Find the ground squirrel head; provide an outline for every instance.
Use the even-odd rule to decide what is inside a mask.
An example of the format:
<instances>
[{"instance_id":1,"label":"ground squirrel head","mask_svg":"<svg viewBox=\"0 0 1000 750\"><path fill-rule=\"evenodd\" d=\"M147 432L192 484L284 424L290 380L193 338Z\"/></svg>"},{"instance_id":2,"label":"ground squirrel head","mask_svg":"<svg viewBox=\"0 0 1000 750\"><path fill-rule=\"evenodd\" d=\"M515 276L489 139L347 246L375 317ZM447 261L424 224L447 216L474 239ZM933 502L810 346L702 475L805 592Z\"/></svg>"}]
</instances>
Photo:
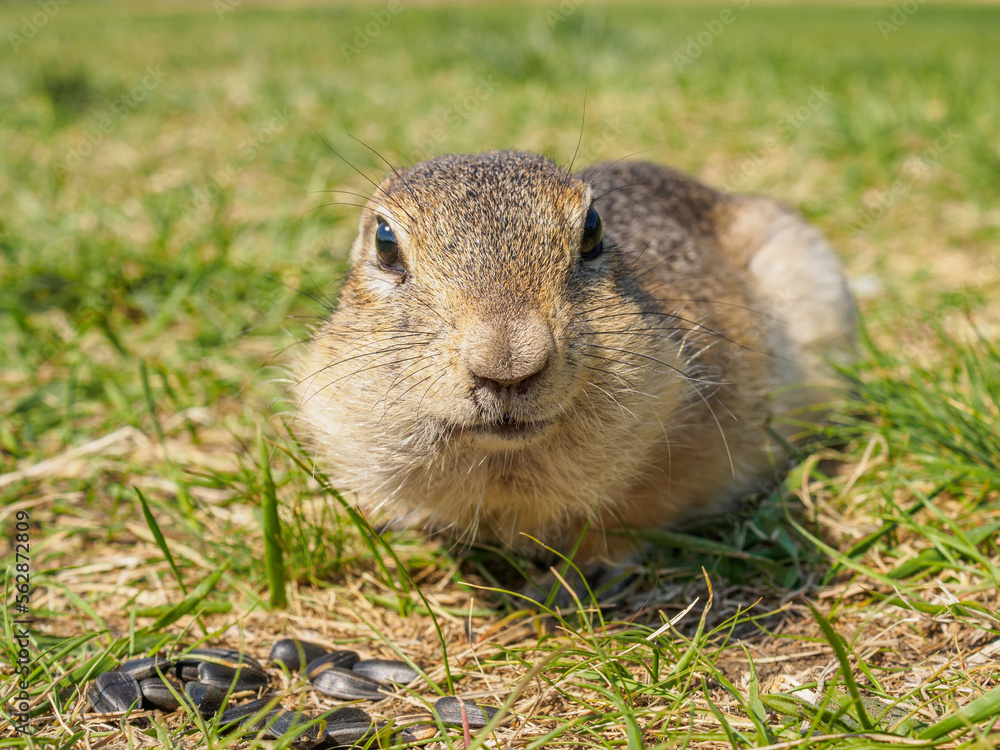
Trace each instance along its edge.
<instances>
[{"instance_id":1,"label":"ground squirrel head","mask_svg":"<svg viewBox=\"0 0 1000 750\"><path fill-rule=\"evenodd\" d=\"M589 493L599 502L602 478L584 476L596 468L606 482L618 469L606 467L610 443L629 444L627 395L641 366L614 351L632 351L645 345L635 329L639 311L604 232L592 188L542 157L519 152L492 152L474 156L446 156L426 162L385 179L363 210L349 274L336 311L316 332L307 357L299 364L301 413L311 425L321 450L351 488L380 503L398 501L441 524L465 529L485 524L498 530L526 525L510 518L527 514L552 521L568 514L567 501L552 502L554 485L575 484L571 497Z\"/></svg>"},{"instance_id":2,"label":"ground squirrel head","mask_svg":"<svg viewBox=\"0 0 1000 750\"><path fill-rule=\"evenodd\" d=\"M517 398L556 365L554 331L558 327L564 290L582 263L597 256L600 228L590 188L536 155L493 151L479 156L450 156L426 162L385 181L365 209L353 254L357 293L369 295L364 304L406 304L409 299L447 318L451 355L466 369L487 421L503 418L503 403L517 412Z\"/></svg>"},{"instance_id":3,"label":"ground squirrel head","mask_svg":"<svg viewBox=\"0 0 1000 750\"><path fill-rule=\"evenodd\" d=\"M393 332L401 336L422 331L436 340L433 348L445 369L437 375L451 387L450 395L434 390L442 399L431 408L452 427L455 438L462 432L485 448L507 450L536 436L544 425L555 418L568 388L561 381L570 365L567 338L575 324L572 296L597 275L603 248L602 227L590 187L539 156L515 152L492 152L476 156L449 156L426 162L384 181L364 210L352 255L354 268L344 306L394 322Z\"/></svg>"}]
</instances>

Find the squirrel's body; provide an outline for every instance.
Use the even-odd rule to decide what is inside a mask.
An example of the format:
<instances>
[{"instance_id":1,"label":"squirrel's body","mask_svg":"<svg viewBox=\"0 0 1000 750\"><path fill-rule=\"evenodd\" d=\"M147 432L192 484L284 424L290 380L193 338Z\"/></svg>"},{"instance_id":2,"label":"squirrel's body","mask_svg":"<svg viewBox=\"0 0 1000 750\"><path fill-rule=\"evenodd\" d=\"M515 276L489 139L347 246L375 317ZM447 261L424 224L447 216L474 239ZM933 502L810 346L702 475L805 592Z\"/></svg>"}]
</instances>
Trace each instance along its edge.
<instances>
[{"instance_id":1,"label":"squirrel's body","mask_svg":"<svg viewBox=\"0 0 1000 750\"><path fill-rule=\"evenodd\" d=\"M819 233L796 214L766 199L724 195L666 168L640 162L597 166L574 178L539 156L513 152L434 159L386 180L364 210L351 268L337 308L316 333L298 369L301 416L309 423L319 460L366 505L424 519L461 537L484 536L521 549L539 550L529 537L567 553L590 524L575 558L586 571L601 559L621 562L631 543L626 535L602 533L619 527L660 528L692 514L711 512L773 477L785 458L772 432L786 438L794 432L787 418L826 398L820 385L830 380L824 357L846 352L853 330L853 307L839 264Z\"/></svg>"}]
</instances>

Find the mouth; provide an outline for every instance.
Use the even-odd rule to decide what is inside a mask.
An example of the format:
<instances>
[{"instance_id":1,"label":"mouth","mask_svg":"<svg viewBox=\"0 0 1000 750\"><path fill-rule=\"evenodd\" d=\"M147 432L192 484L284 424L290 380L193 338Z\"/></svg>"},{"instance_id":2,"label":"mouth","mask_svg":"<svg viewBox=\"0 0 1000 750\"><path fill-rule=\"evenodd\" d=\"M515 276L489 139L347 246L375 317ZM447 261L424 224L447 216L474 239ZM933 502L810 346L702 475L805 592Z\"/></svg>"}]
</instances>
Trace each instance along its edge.
<instances>
[{"instance_id":1,"label":"mouth","mask_svg":"<svg viewBox=\"0 0 1000 750\"><path fill-rule=\"evenodd\" d=\"M505 415L498 420L490 422L462 427L456 427L452 433L453 437L465 434L502 440L508 442L522 442L534 438L546 430L553 423L549 421L524 421Z\"/></svg>"}]
</instances>

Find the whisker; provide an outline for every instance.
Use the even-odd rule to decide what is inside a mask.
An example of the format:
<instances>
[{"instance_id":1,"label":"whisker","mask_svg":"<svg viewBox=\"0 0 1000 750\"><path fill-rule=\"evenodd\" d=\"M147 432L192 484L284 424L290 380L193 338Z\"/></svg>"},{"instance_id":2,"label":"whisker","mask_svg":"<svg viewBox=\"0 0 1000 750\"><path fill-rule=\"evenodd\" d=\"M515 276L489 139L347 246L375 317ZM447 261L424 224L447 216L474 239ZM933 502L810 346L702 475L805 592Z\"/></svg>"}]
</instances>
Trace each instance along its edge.
<instances>
[{"instance_id":1,"label":"whisker","mask_svg":"<svg viewBox=\"0 0 1000 750\"><path fill-rule=\"evenodd\" d=\"M367 148L387 165L393 173L410 194L415 204L419 204L420 202L409 184L407 184L401 175L391 163L379 152L366 143L348 133L348 136L360 144ZM411 215L411 221L414 219Z\"/></svg>"},{"instance_id":2,"label":"whisker","mask_svg":"<svg viewBox=\"0 0 1000 750\"><path fill-rule=\"evenodd\" d=\"M348 362L367 357L382 356L400 351L406 351L412 348L415 344L406 344L401 346L391 347L370 352L366 352L349 357L339 359L325 365L319 369L295 382L276 399L275 403L296 388L302 386L306 381L315 379L324 372ZM338 378L322 387L324 388L345 378L351 377L369 368L364 368L352 372ZM394 360L377 366L387 366L402 361L410 361L406 360Z\"/></svg>"},{"instance_id":3,"label":"whisker","mask_svg":"<svg viewBox=\"0 0 1000 750\"><path fill-rule=\"evenodd\" d=\"M585 322L591 323L597 321L620 317L630 317L655 316L672 318L688 324L694 326L693 332L700 332L714 336L733 344L748 351L756 351L756 350L732 339L720 332L706 326L696 321L685 318L675 313L668 313L644 310L640 313L630 313L632 312L610 314L601 316L594 318L584 318Z\"/></svg>"},{"instance_id":4,"label":"whisker","mask_svg":"<svg viewBox=\"0 0 1000 750\"><path fill-rule=\"evenodd\" d=\"M594 204L606 197L620 190L638 186L655 188L654 185L647 183L628 183L617 186L606 191L594 199Z\"/></svg>"},{"instance_id":5,"label":"whisker","mask_svg":"<svg viewBox=\"0 0 1000 750\"><path fill-rule=\"evenodd\" d=\"M432 387L444 377L447 372L447 368L442 368L442 372L428 387L422 395L417 405L418 409L422 409L424 400L430 391Z\"/></svg>"},{"instance_id":6,"label":"whisker","mask_svg":"<svg viewBox=\"0 0 1000 750\"><path fill-rule=\"evenodd\" d=\"M318 340L321 338L331 338L337 335L345 335L353 337L359 335L367 336L372 335L389 333L398 334L401 336L414 336L421 335L431 337L436 333L432 331L420 329L372 328L365 328L345 327L343 328L317 331L312 338ZM365 342L368 343L378 343L376 342Z\"/></svg>"},{"instance_id":7,"label":"whisker","mask_svg":"<svg viewBox=\"0 0 1000 750\"><path fill-rule=\"evenodd\" d=\"M652 326L647 328L637 329L603 330L581 331L580 336L609 335L636 336L646 336L659 339L665 339L661 332L679 331L684 332L700 332L699 329L683 327L684 326Z\"/></svg>"},{"instance_id":8,"label":"whisker","mask_svg":"<svg viewBox=\"0 0 1000 750\"><path fill-rule=\"evenodd\" d=\"M367 205L343 201L334 201L315 206L306 213L310 213L325 207L338 206L349 206L364 209Z\"/></svg>"},{"instance_id":9,"label":"whisker","mask_svg":"<svg viewBox=\"0 0 1000 750\"><path fill-rule=\"evenodd\" d=\"M619 380L627 387L631 388L621 373L617 373L613 371L600 368L584 364L584 368L592 371L612 376ZM596 358L614 362L618 360L592 355Z\"/></svg>"},{"instance_id":10,"label":"whisker","mask_svg":"<svg viewBox=\"0 0 1000 750\"><path fill-rule=\"evenodd\" d=\"M423 371L435 365L434 361L410 372L401 372L386 390L384 395L373 404L369 414L373 413L377 406L387 399L391 390L405 377L410 378ZM423 380L409 387L394 399L392 403L387 405L382 415L378 421L379 424L391 407L395 405ZM419 358L418 361L422 360L424 358Z\"/></svg>"},{"instance_id":11,"label":"whisker","mask_svg":"<svg viewBox=\"0 0 1000 750\"><path fill-rule=\"evenodd\" d=\"M337 156L372 185L377 193L381 192L388 200L392 198L382 189L380 185L373 180L365 173L348 160L333 147L319 132L314 129L314 132L327 147L332 152ZM405 208L397 203L395 205L403 211L409 218L412 223L416 223L414 218Z\"/></svg>"},{"instance_id":12,"label":"whisker","mask_svg":"<svg viewBox=\"0 0 1000 750\"><path fill-rule=\"evenodd\" d=\"M389 362L373 364L355 370L339 378L337 378L325 384L307 397L302 403L304 404L309 403L312 399L333 386L337 383L348 378L354 377L361 373L386 367L409 361L419 360L420 356L398 360L393 360ZM331 399L337 394L333 393L329 395Z\"/></svg>"},{"instance_id":13,"label":"whisker","mask_svg":"<svg viewBox=\"0 0 1000 750\"><path fill-rule=\"evenodd\" d=\"M358 204L346 202L323 204L315 208L319 208L331 205L348 205L361 208L365 208L370 204L377 208L380 212L385 214L398 223L403 223L400 217L392 207L381 201L376 201L375 197L347 190L332 189L334 190L320 190L310 191L309 194L341 194L353 196L360 198L366 203Z\"/></svg>"},{"instance_id":14,"label":"whisker","mask_svg":"<svg viewBox=\"0 0 1000 750\"><path fill-rule=\"evenodd\" d=\"M630 368L630 372L642 371L659 374L666 374L663 370L647 365L632 363L625 363L620 359L602 356L594 354L588 354L587 357L591 359L597 359L609 362L621 364L626 364ZM596 371L608 373L616 376L624 387L628 388L629 392L641 395L650 395L637 390L634 386L626 377L626 373L618 373L611 371L604 370L585 364L584 367ZM708 381L700 381L698 385L703 385ZM721 385L731 385L728 382Z\"/></svg>"},{"instance_id":15,"label":"whisker","mask_svg":"<svg viewBox=\"0 0 1000 750\"><path fill-rule=\"evenodd\" d=\"M235 256L236 261L242 263L248 268L257 273L259 273L269 280L278 284L292 291L321 306L324 306L324 301L297 288L268 273L261 271L248 262Z\"/></svg>"},{"instance_id":16,"label":"whisker","mask_svg":"<svg viewBox=\"0 0 1000 750\"><path fill-rule=\"evenodd\" d=\"M625 271L630 272L634 266L642 257L645 253L648 248L652 245L652 239L646 242L643 248L636 256L628 266Z\"/></svg>"},{"instance_id":17,"label":"whisker","mask_svg":"<svg viewBox=\"0 0 1000 750\"><path fill-rule=\"evenodd\" d=\"M720 386L727 385L725 383L710 381L695 377L678 368L650 355L630 350L593 344L584 344L585 347L619 352L620 353L638 357L658 363L680 375L689 382L707 385Z\"/></svg>"},{"instance_id":18,"label":"whisker","mask_svg":"<svg viewBox=\"0 0 1000 750\"><path fill-rule=\"evenodd\" d=\"M601 177L604 173L608 169L624 160L640 154L651 152L657 149L650 148L634 152L626 155L616 160L611 162L606 166L587 183L592 186L594 181Z\"/></svg>"},{"instance_id":19,"label":"whisker","mask_svg":"<svg viewBox=\"0 0 1000 750\"><path fill-rule=\"evenodd\" d=\"M565 170L568 174L571 173L580 149L585 128L586 118L587 88L585 88L584 98L581 119L581 124L577 143L569 165Z\"/></svg>"},{"instance_id":20,"label":"whisker","mask_svg":"<svg viewBox=\"0 0 1000 750\"><path fill-rule=\"evenodd\" d=\"M409 391L430 379L431 375L429 375L417 381L409 388L405 391L391 403L387 404L382 414L376 423L376 426L380 426L383 420L388 414L391 408L399 402ZM369 412L370 415L374 410L375 406L385 400L383 396L372 408ZM420 369L425 369L431 365L429 365Z\"/></svg>"},{"instance_id":21,"label":"whisker","mask_svg":"<svg viewBox=\"0 0 1000 750\"><path fill-rule=\"evenodd\" d=\"M612 394L592 381L577 377L576 379L581 381L587 386L594 388L604 394L610 400L621 410L623 415L627 414L632 417L636 422L641 421L637 415L629 409L628 409Z\"/></svg>"}]
</instances>

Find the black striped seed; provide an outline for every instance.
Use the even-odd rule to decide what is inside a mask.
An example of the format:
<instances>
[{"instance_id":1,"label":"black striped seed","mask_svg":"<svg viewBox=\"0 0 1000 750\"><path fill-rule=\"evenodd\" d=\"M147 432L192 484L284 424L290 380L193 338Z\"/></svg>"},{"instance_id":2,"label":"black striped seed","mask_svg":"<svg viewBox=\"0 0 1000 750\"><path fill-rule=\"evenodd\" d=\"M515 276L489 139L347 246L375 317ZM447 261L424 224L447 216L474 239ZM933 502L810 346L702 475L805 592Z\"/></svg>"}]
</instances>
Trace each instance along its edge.
<instances>
[{"instance_id":1,"label":"black striped seed","mask_svg":"<svg viewBox=\"0 0 1000 750\"><path fill-rule=\"evenodd\" d=\"M184 689L180 683L172 681L173 693L163 679L157 676L138 681L145 704L150 704L146 707L153 707L168 711L174 710L180 707L180 703L175 694L182 694Z\"/></svg>"},{"instance_id":2,"label":"black striped seed","mask_svg":"<svg viewBox=\"0 0 1000 750\"><path fill-rule=\"evenodd\" d=\"M356 652L345 650L339 650L332 652L323 654L309 661L306 667L306 675L310 680L326 669L334 667L349 669L359 660L359 656Z\"/></svg>"},{"instance_id":3,"label":"black striped seed","mask_svg":"<svg viewBox=\"0 0 1000 750\"><path fill-rule=\"evenodd\" d=\"M327 726L325 735L328 740L338 746L347 747L358 745L374 736L379 729L386 725L381 722L366 721L368 722L357 722L339 723Z\"/></svg>"},{"instance_id":4,"label":"black striped seed","mask_svg":"<svg viewBox=\"0 0 1000 750\"><path fill-rule=\"evenodd\" d=\"M318 717L326 721L328 726L341 723L351 723L372 722L371 716L362 709L354 706L344 706L323 713Z\"/></svg>"},{"instance_id":5,"label":"black striped seed","mask_svg":"<svg viewBox=\"0 0 1000 750\"><path fill-rule=\"evenodd\" d=\"M194 706L202 716L208 717L218 713L223 707L225 701L226 691L216 686L196 681L185 683L184 691Z\"/></svg>"},{"instance_id":6,"label":"black striped seed","mask_svg":"<svg viewBox=\"0 0 1000 750\"><path fill-rule=\"evenodd\" d=\"M290 671L300 670L304 664L308 664L319 657L329 653L329 649L317 644L292 638L286 638L278 641L273 646L269 655L269 660L274 663L282 664Z\"/></svg>"},{"instance_id":7,"label":"black striped seed","mask_svg":"<svg viewBox=\"0 0 1000 750\"><path fill-rule=\"evenodd\" d=\"M178 664L195 662L194 663L208 662L236 668L241 667L250 667L259 671L264 671L263 665L251 656L233 649L221 648L196 648L176 660Z\"/></svg>"},{"instance_id":8,"label":"black striped seed","mask_svg":"<svg viewBox=\"0 0 1000 750\"><path fill-rule=\"evenodd\" d=\"M152 678L157 677L159 673L165 674L171 670L175 664L174 660L157 657L130 660L122 663L119 667L117 671L122 673L129 674L135 678L139 682Z\"/></svg>"},{"instance_id":9,"label":"black striped seed","mask_svg":"<svg viewBox=\"0 0 1000 750\"><path fill-rule=\"evenodd\" d=\"M198 669L198 678L201 682L211 684L226 690L231 689L236 692L247 690L256 690L268 687L269 683L269 678L266 672L248 667L237 668L209 662L203 662Z\"/></svg>"},{"instance_id":10,"label":"black striped seed","mask_svg":"<svg viewBox=\"0 0 1000 750\"><path fill-rule=\"evenodd\" d=\"M273 697L264 697L228 709L222 714L219 720L219 728L230 730L243 725L249 718L259 713L269 706L273 707L277 704ZM263 717L254 723L254 728L259 729L263 727Z\"/></svg>"},{"instance_id":11,"label":"black striped seed","mask_svg":"<svg viewBox=\"0 0 1000 750\"><path fill-rule=\"evenodd\" d=\"M399 684L407 684L419 677L419 673L406 663L399 661L379 659L371 659L369 660L359 661L352 666L352 671L380 682L391 682Z\"/></svg>"},{"instance_id":12,"label":"black striped seed","mask_svg":"<svg viewBox=\"0 0 1000 750\"><path fill-rule=\"evenodd\" d=\"M127 711L137 704L141 704L142 694L138 681L130 674L118 672L106 672L96 678L89 692L90 701L96 711L104 713Z\"/></svg>"},{"instance_id":13,"label":"black striped seed","mask_svg":"<svg viewBox=\"0 0 1000 750\"><path fill-rule=\"evenodd\" d=\"M265 735L273 739L281 739L287 737L294 737L296 746L305 746L310 747L318 743L323 739L326 727L325 722L313 723L315 718L306 714L279 709L268 714L266 718L266 728ZM303 730L302 727L307 724L311 724L310 728Z\"/></svg>"},{"instance_id":14,"label":"black striped seed","mask_svg":"<svg viewBox=\"0 0 1000 750\"><path fill-rule=\"evenodd\" d=\"M311 681L316 690L330 696L346 700L362 699L367 700L377 700L384 697L379 691L381 685L376 681L343 668L331 667L318 673Z\"/></svg>"},{"instance_id":15,"label":"black striped seed","mask_svg":"<svg viewBox=\"0 0 1000 750\"><path fill-rule=\"evenodd\" d=\"M487 706L481 706L474 701L469 699L460 700L455 697L447 696L439 699L434 705L434 711L445 724L463 725L462 710L462 704L464 703L465 712L469 727L474 728L481 728L487 725L499 709Z\"/></svg>"}]
</instances>

